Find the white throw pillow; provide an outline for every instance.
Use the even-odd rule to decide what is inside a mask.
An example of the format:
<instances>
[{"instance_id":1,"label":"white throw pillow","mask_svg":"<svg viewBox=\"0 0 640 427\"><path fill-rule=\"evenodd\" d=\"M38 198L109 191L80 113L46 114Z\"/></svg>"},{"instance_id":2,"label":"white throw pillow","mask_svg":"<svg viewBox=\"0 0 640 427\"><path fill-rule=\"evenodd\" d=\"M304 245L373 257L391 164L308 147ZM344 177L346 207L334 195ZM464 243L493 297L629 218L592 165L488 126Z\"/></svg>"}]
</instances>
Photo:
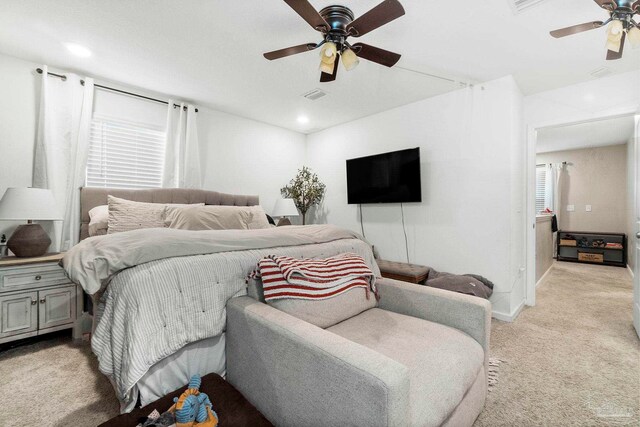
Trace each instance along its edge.
<instances>
[{"instance_id":1,"label":"white throw pillow","mask_svg":"<svg viewBox=\"0 0 640 427\"><path fill-rule=\"evenodd\" d=\"M89 226L88 230L89 236L94 236L107 234L108 226L108 205L100 205L93 208L88 212L90 219Z\"/></svg>"}]
</instances>

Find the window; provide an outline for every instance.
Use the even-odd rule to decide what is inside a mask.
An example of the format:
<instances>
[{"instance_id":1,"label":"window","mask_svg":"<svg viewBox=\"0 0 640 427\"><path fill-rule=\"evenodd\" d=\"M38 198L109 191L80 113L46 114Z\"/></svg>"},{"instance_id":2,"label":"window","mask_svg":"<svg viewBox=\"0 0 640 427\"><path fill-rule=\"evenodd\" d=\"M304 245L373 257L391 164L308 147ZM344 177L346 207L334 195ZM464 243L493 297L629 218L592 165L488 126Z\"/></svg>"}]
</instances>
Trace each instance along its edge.
<instances>
[{"instance_id":1,"label":"window","mask_svg":"<svg viewBox=\"0 0 640 427\"><path fill-rule=\"evenodd\" d=\"M165 131L149 124L129 122L122 120L102 117L94 114L91 129L86 177L86 185L90 187L137 188L156 188L162 186L162 178L165 150Z\"/></svg>"},{"instance_id":2,"label":"window","mask_svg":"<svg viewBox=\"0 0 640 427\"><path fill-rule=\"evenodd\" d=\"M133 188L156 188L162 186L162 176L165 153L165 133L167 118L167 105L160 103L96 87L94 94L93 110L86 175L86 186L93 187Z\"/></svg>"},{"instance_id":3,"label":"window","mask_svg":"<svg viewBox=\"0 0 640 427\"><path fill-rule=\"evenodd\" d=\"M536 196L535 203L536 215L542 211L547 207L546 204L546 165L536 166Z\"/></svg>"}]
</instances>

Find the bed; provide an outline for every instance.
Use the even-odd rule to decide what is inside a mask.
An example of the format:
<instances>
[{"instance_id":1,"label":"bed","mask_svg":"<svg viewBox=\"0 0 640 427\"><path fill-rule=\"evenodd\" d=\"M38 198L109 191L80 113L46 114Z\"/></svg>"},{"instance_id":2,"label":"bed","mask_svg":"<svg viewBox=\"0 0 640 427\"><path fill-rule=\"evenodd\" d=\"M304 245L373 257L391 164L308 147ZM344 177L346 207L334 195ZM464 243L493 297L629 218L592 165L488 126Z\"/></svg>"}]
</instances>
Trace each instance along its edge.
<instances>
[{"instance_id":1,"label":"bed","mask_svg":"<svg viewBox=\"0 0 640 427\"><path fill-rule=\"evenodd\" d=\"M92 336L92 349L98 358L99 368L112 382L123 412L130 412L138 402L145 405L184 385L193 373L226 375L225 347L226 303L230 298L246 295L246 278L261 257L272 254L305 257L331 256L348 251L362 256L373 271L379 275L371 247L353 232L326 225L282 227L258 230L191 231L168 229L135 230L88 239L89 209L106 204L108 195L140 202L248 206L259 204L258 197L226 194L211 191L179 189L130 190L95 188L82 188L81 193L82 221L80 235L82 241L67 253L63 261L64 267L71 280L82 285L94 302L94 332Z\"/></svg>"}]
</instances>

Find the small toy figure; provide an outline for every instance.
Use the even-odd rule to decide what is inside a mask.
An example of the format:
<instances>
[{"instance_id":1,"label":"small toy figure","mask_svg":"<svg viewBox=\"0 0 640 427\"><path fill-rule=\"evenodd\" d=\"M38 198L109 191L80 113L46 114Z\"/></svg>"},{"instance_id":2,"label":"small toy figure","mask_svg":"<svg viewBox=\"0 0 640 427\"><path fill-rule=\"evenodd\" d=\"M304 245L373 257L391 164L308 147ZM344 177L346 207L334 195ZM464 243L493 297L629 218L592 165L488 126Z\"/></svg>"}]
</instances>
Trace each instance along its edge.
<instances>
[{"instance_id":1,"label":"small toy figure","mask_svg":"<svg viewBox=\"0 0 640 427\"><path fill-rule=\"evenodd\" d=\"M175 413L176 423L176 427L215 427L219 424L217 415L212 409L212 404L209 398L206 394L199 391L201 380L199 375L194 375L189 382L188 389L178 398L174 398L175 403L170 410Z\"/></svg>"}]
</instances>

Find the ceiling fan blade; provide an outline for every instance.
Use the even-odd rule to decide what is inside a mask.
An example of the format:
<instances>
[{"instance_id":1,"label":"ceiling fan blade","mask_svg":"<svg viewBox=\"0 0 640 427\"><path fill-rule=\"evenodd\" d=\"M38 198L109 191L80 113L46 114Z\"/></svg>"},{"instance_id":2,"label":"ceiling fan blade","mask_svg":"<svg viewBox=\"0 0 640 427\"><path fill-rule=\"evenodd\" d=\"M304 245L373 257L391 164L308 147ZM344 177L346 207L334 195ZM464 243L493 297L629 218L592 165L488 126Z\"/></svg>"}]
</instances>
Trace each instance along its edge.
<instances>
[{"instance_id":1,"label":"ceiling fan blade","mask_svg":"<svg viewBox=\"0 0 640 427\"><path fill-rule=\"evenodd\" d=\"M336 57L334 64L334 69L332 74L325 73L323 72L321 73L320 82L330 82L335 80L337 76L338 64L339 64L340 56L341 55L337 54Z\"/></svg>"},{"instance_id":2,"label":"ceiling fan blade","mask_svg":"<svg viewBox=\"0 0 640 427\"><path fill-rule=\"evenodd\" d=\"M346 29L352 36L357 37L361 36L386 24L404 15L405 11L402 5L396 0L385 0L372 9L349 24Z\"/></svg>"},{"instance_id":3,"label":"ceiling fan blade","mask_svg":"<svg viewBox=\"0 0 640 427\"><path fill-rule=\"evenodd\" d=\"M283 0L295 11L310 25L315 29L319 31L328 31L330 27L323 17L319 14L317 10L306 0Z\"/></svg>"},{"instance_id":4,"label":"ceiling fan blade","mask_svg":"<svg viewBox=\"0 0 640 427\"><path fill-rule=\"evenodd\" d=\"M611 51L613 50L608 50L607 53L606 59L609 60L617 60L622 58L626 35L623 31L622 36L622 37L620 41L620 47L619 52Z\"/></svg>"},{"instance_id":5,"label":"ceiling fan blade","mask_svg":"<svg viewBox=\"0 0 640 427\"><path fill-rule=\"evenodd\" d=\"M633 3L632 4L630 7L636 13L640 13L640 0L638 0Z\"/></svg>"},{"instance_id":6,"label":"ceiling fan blade","mask_svg":"<svg viewBox=\"0 0 640 427\"><path fill-rule=\"evenodd\" d=\"M587 31L594 29L599 28L603 25L603 21L595 21L572 26L552 31L549 33L555 38L559 38L564 37L582 32Z\"/></svg>"},{"instance_id":7,"label":"ceiling fan blade","mask_svg":"<svg viewBox=\"0 0 640 427\"><path fill-rule=\"evenodd\" d=\"M308 51L313 50L318 46L314 43L309 43L300 45L269 52L263 54L265 58L269 60L273 60Z\"/></svg>"},{"instance_id":8,"label":"ceiling fan blade","mask_svg":"<svg viewBox=\"0 0 640 427\"><path fill-rule=\"evenodd\" d=\"M352 46L357 56L364 59L389 67L391 67L397 63L402 55L372 46L361 43L357 43Z\"/></svg>"},{"instance_id":9,"label":"ceiling fan blade","mask_svg":"<svg viewBox=\"0 0 640 427\"><path fill-rule=\"evenodd\" d=\"M617 7L617 3L613 0L594 0L600 7L610 11L616 9Z\"/></svg>"}]
</instances>

